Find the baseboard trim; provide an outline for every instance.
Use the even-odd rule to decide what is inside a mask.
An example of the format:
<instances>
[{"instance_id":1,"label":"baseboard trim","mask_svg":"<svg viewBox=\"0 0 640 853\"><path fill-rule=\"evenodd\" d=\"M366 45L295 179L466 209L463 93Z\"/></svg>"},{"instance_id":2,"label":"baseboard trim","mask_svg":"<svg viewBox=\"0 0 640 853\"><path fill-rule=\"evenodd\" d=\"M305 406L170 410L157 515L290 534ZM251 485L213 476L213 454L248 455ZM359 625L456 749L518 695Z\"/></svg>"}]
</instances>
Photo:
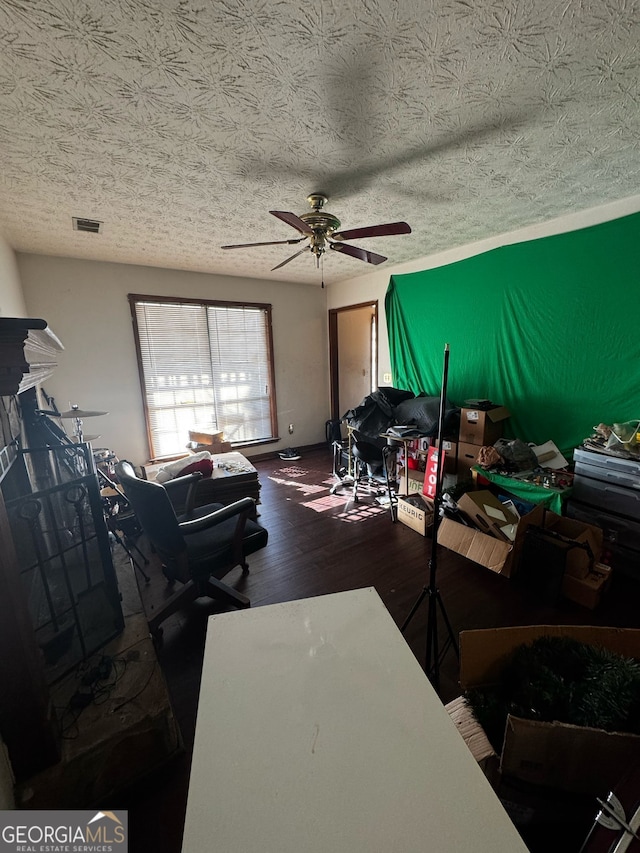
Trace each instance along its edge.
<instances>
[{"instance_id":1,"label":"baseboard trim","mask_svg":"<svg viewBox=\"0 0 640 853\"><path fill-rule=\"evenodd\" d=\"M329 447L325 441L320 443L303 446L296 446L296 448L302 457L306 453L314 452L322 450L325 450ZM258 461L268 460L277 458L282 449L279 451L273 451L247 456L248 459Z\"/></svg>"}]
</instances>

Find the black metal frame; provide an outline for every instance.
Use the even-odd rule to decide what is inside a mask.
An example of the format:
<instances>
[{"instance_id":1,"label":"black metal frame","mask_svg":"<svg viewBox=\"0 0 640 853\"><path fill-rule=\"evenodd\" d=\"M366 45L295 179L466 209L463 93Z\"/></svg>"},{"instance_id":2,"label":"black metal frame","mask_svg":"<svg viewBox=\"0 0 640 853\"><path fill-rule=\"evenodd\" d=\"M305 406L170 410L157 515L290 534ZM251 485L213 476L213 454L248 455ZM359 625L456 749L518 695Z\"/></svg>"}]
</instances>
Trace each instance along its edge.
<instances>
[{"instance_id":1,"label":"black metal frame","mask_svg":"<svg viewBox=\"0 0 640 853\"><path fill-rule=\"evenodd\" d=\"M35 633L44 655L46 680L51 684L122 631L124 623L118 587L91 448L86 444L20 449L21 462L29 461L31 487L4 502L16 547L20 575L28 600Z\"/></svg>"}]
</instances>

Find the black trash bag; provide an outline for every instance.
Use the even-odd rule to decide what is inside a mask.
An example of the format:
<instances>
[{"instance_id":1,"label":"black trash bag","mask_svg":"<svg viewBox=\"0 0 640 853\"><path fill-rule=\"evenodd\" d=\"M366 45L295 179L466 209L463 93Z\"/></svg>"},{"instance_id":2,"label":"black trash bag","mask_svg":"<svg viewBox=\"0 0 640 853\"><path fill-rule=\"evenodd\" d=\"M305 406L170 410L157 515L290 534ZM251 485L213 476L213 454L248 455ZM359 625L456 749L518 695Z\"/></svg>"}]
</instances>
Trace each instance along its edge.
<instances>
[{"instance_id":1,"label":"black trash bag","mask_svg":"<svg viewBox=\"0 0 640 853\"><path fill-rule=\"evenodd\" d=\"M418 430L428 436L437 436L439 427L440 397L430 396L420 396L400 402L395 409L395 423L405 425L415 425ZM445 402L444 435L457 434L459 423L460 409L446 400Z\"/></svg>"},{"instance_id":2,"label":"black trash bag","mask_svg":"<svg viewBox=\"0 0 640 853\"><path fill-rule=\"evenodd\" d=\"M399 389L386 386L382 388L378 388L374 395L379 395L380 400L384 401L392 408L394 408L402 402L415 396L412 391Z\"/></svg>"},{"instance_id":3,"label":"black trash bag","mask_svg":"<svg viewBox=\"0 0 640 853\"><path fill-rule=\"evenodd\" d=\"M358 431L365 436L377 438L380 434L385 432L395 422L394 417L395 409L388 398L387 393L390 389L385 388L384 391L378 390L365 397L357 407L348 411L343 415L342 420L350 427Z\"/></svg>"}]
</instances>

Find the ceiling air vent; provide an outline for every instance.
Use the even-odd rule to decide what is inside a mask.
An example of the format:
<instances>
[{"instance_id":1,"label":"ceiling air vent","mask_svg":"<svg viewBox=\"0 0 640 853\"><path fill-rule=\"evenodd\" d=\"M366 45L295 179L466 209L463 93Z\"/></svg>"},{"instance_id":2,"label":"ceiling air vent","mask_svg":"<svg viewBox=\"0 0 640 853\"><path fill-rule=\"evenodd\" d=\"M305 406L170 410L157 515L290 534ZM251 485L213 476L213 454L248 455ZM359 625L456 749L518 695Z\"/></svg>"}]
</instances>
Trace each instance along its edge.
<instances>
[{"instance_id":1,"label":"ceiling air vent","mask_svg":"<svg viewBox=\"0 0 640 853\"><path fill-rule=\"evenodd\" d=\"M73 230L92 233L100 233L102 222L84 218L74 217L72 218L73 224Z\"/></svg>"}]
</instances>

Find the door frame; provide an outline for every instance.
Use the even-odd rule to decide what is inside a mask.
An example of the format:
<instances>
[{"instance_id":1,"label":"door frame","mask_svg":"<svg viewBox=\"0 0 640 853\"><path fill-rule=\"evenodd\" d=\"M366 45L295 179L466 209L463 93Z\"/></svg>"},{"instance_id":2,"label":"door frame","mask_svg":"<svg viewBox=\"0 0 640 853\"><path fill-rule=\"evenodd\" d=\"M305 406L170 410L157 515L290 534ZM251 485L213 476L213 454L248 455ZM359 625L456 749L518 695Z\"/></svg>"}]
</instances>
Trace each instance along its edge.
<instances>
[{"instance_id":1,"label":"door frame","mask_svg":"<svg viewBox=\"0 0 640 853\"><path fill-rule=\"evenodd\" d=\"M330 416L332 420L338 420L341 416L339 409L339 357L338 334L338 315L344 312L370 307L373 309L372 315L374 319L376 331L375 346L375 369L377 374L378 364L378 332L379 328L378 299L328 310L329 338L330 395ZM372 379L373 377L373 364L372 366ZM377 375L375 379L377 384Z\"/></svg>"}]
</instances>

